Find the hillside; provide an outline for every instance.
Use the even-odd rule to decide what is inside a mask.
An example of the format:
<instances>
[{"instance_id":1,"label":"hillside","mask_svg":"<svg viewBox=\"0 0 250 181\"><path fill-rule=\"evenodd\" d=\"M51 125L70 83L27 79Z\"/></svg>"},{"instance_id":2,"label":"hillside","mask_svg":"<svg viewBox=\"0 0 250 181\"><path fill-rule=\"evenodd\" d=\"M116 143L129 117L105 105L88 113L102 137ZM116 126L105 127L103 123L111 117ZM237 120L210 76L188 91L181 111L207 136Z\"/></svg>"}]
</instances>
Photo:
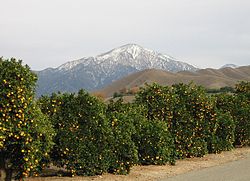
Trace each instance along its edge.
<instances>
[{"instance_id":1,"label":"hillside","mask_svg":"<svg viewBox=\"0 0 250 181\"><path fill-rule=\"evenodd\" d=\"M125 89L129 90L129 89L142 86L146 83L151 83L155 82L164 85L171 85L177 83L188 83L192 81L197 84L203 86L207 88L219 88L227 86L233 87L237 82L241 80L250 81L250 66L241 66L243 67L233 68L228 67L219 69L212 69L210 68L206 69L202 69L195 72L183 71L176 73L174 73L162 70L154 69L150 69L137 72L114 82L108 86L96 92L103 94L106 98L112 96L115 92L119 92Z\"/></svg>"}]
</instances>

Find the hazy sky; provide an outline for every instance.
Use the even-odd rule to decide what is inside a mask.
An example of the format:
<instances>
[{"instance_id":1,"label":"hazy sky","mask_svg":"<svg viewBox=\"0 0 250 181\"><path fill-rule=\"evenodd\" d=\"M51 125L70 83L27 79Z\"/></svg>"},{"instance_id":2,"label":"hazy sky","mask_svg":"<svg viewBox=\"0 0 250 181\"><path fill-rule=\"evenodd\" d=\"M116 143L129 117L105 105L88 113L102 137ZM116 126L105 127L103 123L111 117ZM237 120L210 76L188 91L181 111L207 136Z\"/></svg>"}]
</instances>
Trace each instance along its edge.
<instances>
[{"instance_id":1,"label":"hazy sky","mask_svg":"<svg viewBox=\"0 0 250 181\"><path fill-rule=\"evenodd\" d=\"M250 0L0 0L0 56L7 58L13 57L21 59L30 66L33 70L40 70L49 67L56 67L68 61L78 59L87 56L94 56L125 44L131 43L135 43L147 48L172 56L201 68L208 67L213 67L217 68L227 63L232 63L240 65L250 65Z\"/></svg>"}]
</instances>

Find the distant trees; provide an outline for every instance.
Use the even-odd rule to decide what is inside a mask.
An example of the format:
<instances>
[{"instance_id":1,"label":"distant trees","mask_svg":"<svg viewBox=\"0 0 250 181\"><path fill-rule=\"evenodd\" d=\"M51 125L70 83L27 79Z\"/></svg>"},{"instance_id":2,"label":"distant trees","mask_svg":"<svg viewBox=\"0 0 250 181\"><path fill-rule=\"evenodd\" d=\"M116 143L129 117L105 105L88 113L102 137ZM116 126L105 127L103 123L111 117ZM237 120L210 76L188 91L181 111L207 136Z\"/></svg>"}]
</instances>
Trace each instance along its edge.
<instances>
[{"instance_id":1,"label":"distant trees","mask_svg":"<svg viewBox=\"0 0 250 181\"><path fill-rule=\"evenodd\" d=\"M128 96L131 95L136 95L139 91L140 88L136 86L135 87L129 88L130 89L124 88L120 89L118 92L114 92L113 97L113 98L122 97L128 95Z\"/></svg>"},{"instance_id":2,"label":"distant trees","mask_svg":"<svg viewBox=\"0 0 250 181\"><path fill-rule=\"evenodd\" d=\"M235 91L236 90L232 87L227 86L223 87L222 87L218 89L206 89L206 92L209 93L234 93Z\"/></svg>"}]
</instances>

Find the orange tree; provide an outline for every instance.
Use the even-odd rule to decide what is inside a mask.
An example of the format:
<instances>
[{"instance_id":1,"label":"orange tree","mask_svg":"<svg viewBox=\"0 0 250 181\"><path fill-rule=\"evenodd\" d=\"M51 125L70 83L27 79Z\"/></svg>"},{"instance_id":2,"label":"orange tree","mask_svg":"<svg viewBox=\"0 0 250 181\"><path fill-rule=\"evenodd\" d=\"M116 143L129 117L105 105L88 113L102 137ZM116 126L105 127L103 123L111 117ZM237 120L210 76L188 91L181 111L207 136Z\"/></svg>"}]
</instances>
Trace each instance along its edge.
<instances>
[{"instance_id":1,"label":"orange tree","mask_svg":"<svg viewBox=\"0 0 250 181\"><path fill-rule=\"evenodd\" d=\"M233 148L235 125L233 120L230 114L219 111L216 107L215 99L207 95L204 88L191 83L189 84L177 84L173 85L173 92L176 98L174 111L173 115L172 126L172 131L175 136L177 156L181 158L185 157L202 156L208 152L213 153L218 153L224 150L229 150Z\"/></svg>"},{"instance_id":2,"label":"orange tree","mask_svg":"<svg viewBox=\"0 0 250 181\"><path fill-rule=\"evenodd\" d=\"M110 151L110 138L112 135L105 113L106 108L105 104L95 97L90 95L81 89L77 94L54 94L50 97L43 96L39 101L39 104L43 112L49 116L56 132L56 135L54 139L55 144L51 156L54 165L65 168L70 172L72 176L77 175L92 175L101 174L107 172L110 164L110 156L112 155Z\"/></svg>"},{"instance_id":3,"label":"orange tree","mask_svg":"<svg viewBox=\"0 0 250 181\"><path fill-rule=\"evenodd\" d=\"M117 166L116 170L122 168L117 164L122 162L127 168L126 172L128 172L131 166L135 163L144 165L155 164L160 164L160 165L168 163L174 164L175 160L173 156L174 146L172 138L168 130L167 124L165 122L157 120L153 120L149 121L146 117L146 109L142 106L136 104L128 103L124 103L122 99L120 99L115 102L109 102L108 109L107 113L110 117L113 132L114 136L117 140L117 144L114 146L114 150L117 150L116 147L120 148L119 152L116 156L117 161L113 164ZM117 134L122 134L122 138L120 135ZM130 151L126 150L130 149Z\"/></svg>"},{"instance_id":4,"label":"orange tree","mask_svg":"<svg viewBox=\"0 0 250 181\"><path fill-rule=\"evenodd\" d=\"M10 180L14 172L17 179L18 178L26 177L30 175L36 175L43 164L42 162L45 160L52 145L52 136L54 132L50 123L46 117L41 112L34 102L34 91L36 80L36 75L32 73L27 65L22 67L22 61L16 61L15 59L7 60L0 58L0 126L0 164L2 172L0 177L5 177L5 180Z\"/></svg>"},{"instance_id":5,"label":"orange tree","mask_svg":"<svg viewBox=\"0 0 250 181\"><path fill-rule=\"evenodd\" d=\"M109 172L117 174L128 174L132 166L138 163L138 153L136 145L132 138L136 133L136 129L134 124L134 120L138 118L139 114L135 113L128 104L124 104L122 99L120 99L115 102L113 101L109 102L107 109L107 118L109 119L109 123L112 130L112 135L113 135L111 147L112 153L111 161L110 165Z\"/></svg>"},{"instance_id":6,"label":"orange tree","mask_svg":"<svg viewBox=\"0 0 250 181\"><path fill-rule=\"evenodd\" d=\"M169 163L173 165L175 164L175 150L174 141L170 132L168 129L168 126L166 122L157 120L152 120L150 121L144 118L144 119L139 120L135 120L135 124L136 128L137 131L135 135L133 135L133 139L136 145L138 150L139 164L146 165L163 165L167 163Z\"/></svg>"},{"instance_id":7,"label":"orange tree","mask_svg":"<svg viewBox=\"0 0 250 181\"><path fill-rule=\"evenodd\" d=\"M222 151L227 151L232 149L235 139L235 123L232 116L231 116L229 112L225 112L222 110L217 110L216 113L217 114L216 117L215 121L210 126L211 130L209 139L208 140L208 149L210 153L219 153Z\"/></svg>"},{"instance_id":8,"label":"orange tree","mask_svg":"<svg viewBox=\"0 0 250 181\"><path fill-rule=\"evenodd\" d=\"M238 113L234 114L236 116L237 114L241 115L236 119L235 118L236 124L236 143L234 144L243 145L250 145L250 82L248 82L242 81L237 84L236 85L236 92Z\"/></svg>"},{"instance_id":9,"label":"orange tree","mask_svg":"<svg viewBox=\"0 0 250 181\"><path fill-rule=\"evenodd\" d=\"M250 143L250 98L249 94L250 90L250 83L248 82L240 82L240 83L236 85L236 93L234 94L222 94L216 95L217 101L217 105L216 103L217 108L224 111L225 112L229 112L233 118L233 119L235 123L235 140L234 145L244 146L245 145L249 145Z\"/></svg>"},{"instance_id":10,"label":"orange tree","mask_svg":"<svg viewBox=\"0 0 250 181\"><path fill-rule=\"evenodd\" d=\"M238 94L242 94L248 98L248 102L250 99L250 82L243 81L239 82L237 85L236 83L235 90L237 91L234 91Z\"/></svg>"},{"instance_id":11,"label":"orange tree","mask_svg":"<svg viewBox=\"0 0 250 181\"><path fill-rule=\"evenodd\" d=\"M158 120L167 122L169 126L171 126L175 102L175 96L172 92L172 91L171 87L167 87L161 86L155 83L151 84L153 85L146 85L146 87L140 89L136 96L136 100L135 102L144 106L147 112L146 117L150 120Z\"/></svg>"},{"instance_id":12,"label":"orange tree","mask_svg":"<svg viewBox=\"0 0 250 181\"><path fill-rule=\"evenodd\" d=\"M155 84L151 85L148 85L140 90L136 98L136 102L139 104L143 104L147 110L147 119L152 120L157 119L166 122L169 130L174 138L176 150L176 156L180 158L198 156L202 156L208 152L207 143L211 136L210 130L216 118L214 107L211 100L207 97L204 88L197 86L193 84L177 84L171 87L166 87Z\"/></svg>"},{"instance_id":13,"label":"orange tree","mask_svg":"<svg viewBox=\"0 0 250 181\"><path fill-rule=\"evenodd\" d=\"M187 84L183 84L181 83L173 85L173 92L176 97L175 107L173 115L172 126L172 131L175 135L176 149L177 155L181 158L185 157L202 156L208 152L207 147L207 140L209 136L209 131L210 125L214 120L215 114L212 110L213 106L209 99L206 95L204 87L194 85L193 83Z\"/></svg>"}]
</instances>

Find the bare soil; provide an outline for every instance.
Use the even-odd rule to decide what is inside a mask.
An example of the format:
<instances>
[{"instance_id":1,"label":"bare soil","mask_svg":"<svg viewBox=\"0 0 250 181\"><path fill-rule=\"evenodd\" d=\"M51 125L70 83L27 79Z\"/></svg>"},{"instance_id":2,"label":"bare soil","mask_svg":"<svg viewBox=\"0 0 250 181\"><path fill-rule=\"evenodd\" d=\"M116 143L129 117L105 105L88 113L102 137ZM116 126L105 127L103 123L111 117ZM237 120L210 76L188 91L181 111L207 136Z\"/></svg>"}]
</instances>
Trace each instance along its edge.
<instances>
[{"instance_id":1,"label":"bare soil","mask_svg":"<svg viewBox=\"0 0 250 181\"><path fill-rule=\"evenodd\" d=\"M164 178L172 177L176 175L186 173L192 171L224 164L225 163L246 158L250 153L250 147L246 147L242 148L238 148L231 151L223 152L219 154L208 154L201 158L192 158L181 160L177 160L175 167L170 165L158 166L153 165L147 166L134 166L131 171L129 175L119 175L105 174L100 176L82 177L78 176L74 177L57 177L59 176L51 177L40 177L26 178L25 181L48 181L52 180L53 181L59 180L68 181L66 180L73 181L130 181L153 181L158 180Z\"/></svg>"}]
</instances>

